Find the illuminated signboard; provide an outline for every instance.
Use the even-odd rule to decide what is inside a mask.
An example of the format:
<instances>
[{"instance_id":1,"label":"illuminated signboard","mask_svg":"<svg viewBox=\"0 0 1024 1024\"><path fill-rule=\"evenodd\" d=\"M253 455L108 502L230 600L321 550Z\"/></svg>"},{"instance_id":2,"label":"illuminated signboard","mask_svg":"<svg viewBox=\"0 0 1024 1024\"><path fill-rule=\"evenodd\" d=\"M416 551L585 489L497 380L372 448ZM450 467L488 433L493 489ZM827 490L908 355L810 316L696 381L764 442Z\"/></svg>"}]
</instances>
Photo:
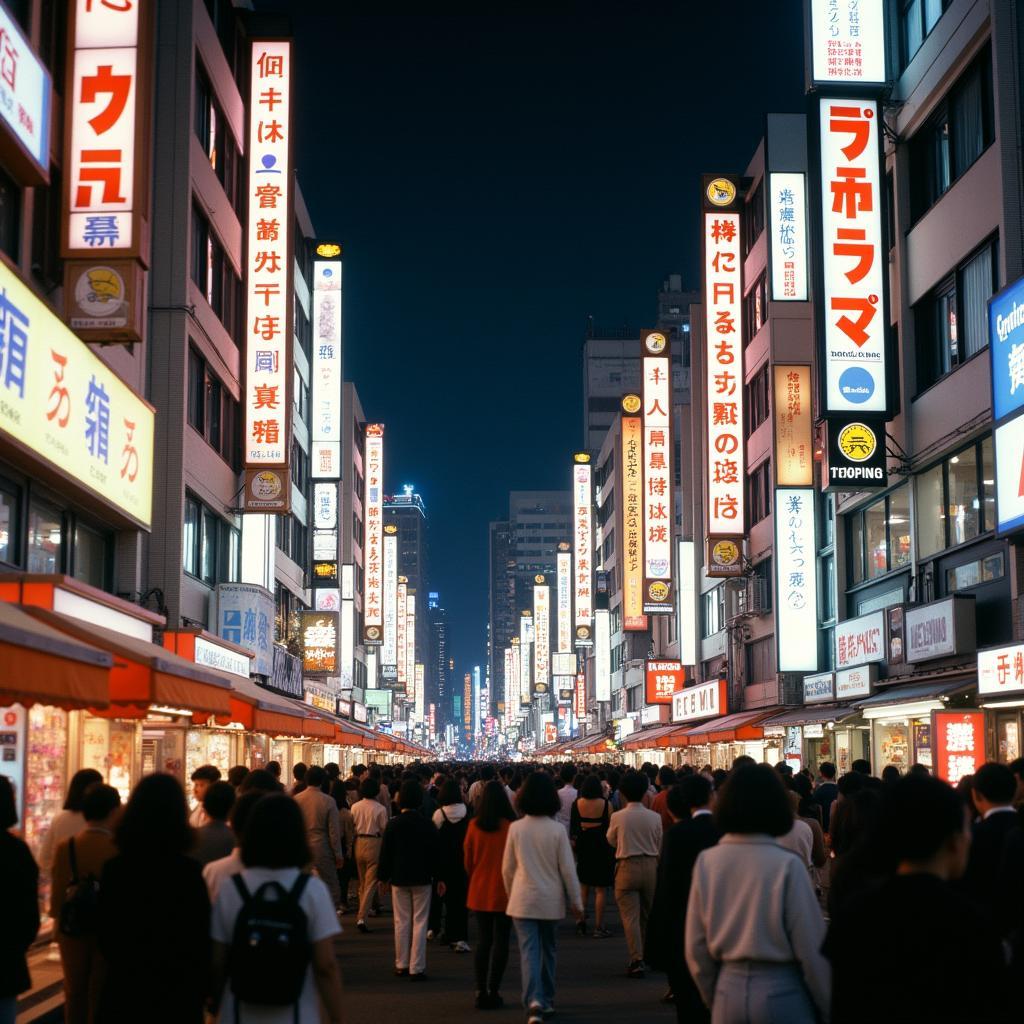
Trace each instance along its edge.
<instances>
[{"instance_id":1,"label":"illuminated signboard","mask_svg":"<svg viewBox=\"0 0 1024 1024\"><path fill-rule=\"evenodd\" d=\"M415 680L416 646L416 599L415 594L407 591L406 602L406 627L405 631L406 643L405 672L405 691L409 696L414 696ZM398 655L401 659L401 651Z\"/></svg>"},{"instance_id":2,"label":"illuminated signboard","mask_svg":"<svg viewBox=\"0 0 1024 1024\"><path fill-rule=\"evenodd\" d=\"M365 490L364 513L365 519L364 542L364 643L379 647L382 643L383 623L383 436L384 428L382 424L367 424L365 430Z\"/></svg>"},{"instance_id":3,"label":"illuminated signboard","mask_svg":"<svg viewBox=\"0 0 1024 1024\"><path fill-rule=\"evenodd\" d=\"M508 718L513 719L518 716L521 705L521 662L520 639L516 637L512 639L511 653L511 674L509 678L509 688L506 692L506 706L508 710Z\"/></svg>"},{"instance_id":4,"label":"illuminated signboard","mask_svg":"<svg viewBox=\"0 0 1024 1024\"><path fill-rule=\"evenodd\" d=\"M503 689L505 708L512 708L518 706L518 680L513 655L513 648L504 648L504 671L503 675L504 691Z\"/></svg>"},{"instance_id":5,"label":"illuminated signboard","mask_svg":"<svg viewBox=\"0 0 1024 1024\"><path fill-rule=\"evenodd\" d=\"M396 589L396 669L397 689L404 691L408 682L407 677L407 630L408 626L407 607L407 596L408 586L403 577L399 579Z\"/></svg>"},{"instance_id":6,"label":"illuminated signboard","mask_svg":"<svg viewBox=\"0 0 1024 1024\"><path fill-rule=\"evenodd\" d=\"M552 653L551 660L551 668L553 676L568 676L575 675L577 671L577 655L573 652L565 653L561 652Z\"/></svg>"},{"instance_id":7,"label":"illuminated signboard","mask_svg":"<svg viewBox=\"0 0 1024 1024\"><path fill-rule=\"evenodd\" d=\"M545 585L535 585L533 589L534 601L533 615L534 631L534 664L533 697L548 693L550 686L550 588Z\"/></svg>"},{"instance_id":8,"label":"illuminated signboard","mask_svg":"<svg viewBox=\"0 0 1024 1024\"><path fill-rule=\"evenodd\" d=\"M772 273L772 301L806 301L808 297L808 246L805 175L801 173L774 172L769 175L769 220Z\"/></svg>"},{"instance_id":9,"label":"illuminated signboard","mask_svg":"<svg viewBox=\"0 0 1024 1024\"><path fill-rule=\"evenodd\" d=\"M817 632L817 588L814 499L813 488L778 488L775 493L775 560L777 601L776 616L776 636L779 672L814 672L818 669L817 644L807 640Z\"/></svg>"},{"instance_id":10,"label":"illuminated signboard","mask_svg":"<svg viewBox=\"0 0 1024 1024\"><path fill-rule=\"evenodd\" d=\"M993 419L999 421L1024 408L1024 279L1022 277L990 299L988 308L989 342L992 381Z\"/></svg>"},{"instance_id":11,"label":"illuminated signboard","mask_svg":"<svg viewBox=\"0 0 1024 1024\"><path fill-rule=\"evenodd\" d=\"M519 664L520 672L520 710L529 709L531 701L532 657L532 647L534 632L532 613L526 612L521 615L520 622Z\"/></svg>"},{"instance_id":12,"label":"illuminated signboard","mask_svg":"<svg viewBox=\"0 0 1024 1024\"><path fill-rule=\"evenodd\" d=\"M4 158L10 162L14 170L24 174L26 183L34 185L45 184L49 181L51 107L51 82L49 73L36 55L15 19L4 6L0 5L0 116L18 146L17 153L5 152ZM138 21L138 14L126 12L130 21ZM118 12L112 12L115 19Z\"/></svg>"},{"instance_id":13,"label":"illuminated signboard","mask_svg":"<svg viewBox=\"0 0 1024 1024\"><path fill-rule=\"evenodd\" d=\"M670 614L673 609L672 578L673 508L672 444L671 421L672 397L671 370L668 337L660 331L644 331L641 340L643 399L643 560L644 570L643 613Z\"/></svg>"},{"instance_id":14,"label":"illuminated signboard","mask_svg":"<svg viewBox=\"0 0 1024 1024\"><path fill-rule=\"evenodd\" d=\"M314 608L318 611L340 611L342 604L341 593L340 588L318 588L314 590Z\"/></svg>"},{"instance_id":15,"label":"illuminated signboard","mask_svg":"<svg viewBox=\"0 0 1024 1024\"><path fill-rule=\"evenodd\" d=\"M695 568L695 541L680 541L678 545L677 569L678 575L677 598L679 622L679 653L681 662L685 665L695 665L697 660L697 598Z\"/></svg>"},{"instance_id":16,"label":"illuminated signboard","mask_svg":"<svg viewBox=\"0 0 1024 1024\"><path fill-rule=\"evenodd\" d=\"M65 195L66 223L63 252L65 256L95 255L100 251L122 255L140 255L143 243L139 226L148 200L147 161L149 134L144 130L148 88L145 82L140 103L139 49L148 3L99 3L92 0L74 0L73 47L69 86L65 94L69 141ZM284 110L287 115L287 73L284 79Z\"/></svg>"},{"instance_id":17,"label":"illuminated signboard","mask_svg":"<svg viewBox=\"0 0 1024 1024\"><path fill-rule=\"evenodd\" d=\"M383 539L383 593L382 597L383 617L383 640L381 656L382 666L397 666L397 574L398 546L397 527L393 524L386 524Z\"/></svg>"},{"instance_id":18,"label":"illuminated signboard","mask_svg":"<svg viewBox=\"0 0 1024 1024\"><path fill-rule=\"evenodd\" d=\"M246 290L244 360L244 430L243 447L246 478L244 505L247 511L286 512L290 505L291 482L288 469L290 445L292 297L291 290L291 228L292 222L290 116L291 42L254 39L251 44L248 161L247 263L243 275Z\"/></svg>"},{"instance_id":19,"label":"illuminated signboard","mask_svg":"<svg viewBox=\"0 0 1024 1024\"><path fill-rule=\"evenodd\" d=\"M575 698L574 709L576 718L581 720L586 714L586 674L581 672L576 674L575 683Z\"/></svg>"},{"instance_id":20,"label":"illuminated signboard","mask_svg":"<svg viewBox=\"0 0 1024 1024\"><path fill-rule=\"evenodd\" d=\"M303 641L303 671L308 672L318 672L333 673L337 671L337 649L339 618L338 613L304 611L301 617L301 625Z\"/></svg>"},{"instance_id":21,"label":"illuminated signboard","mask_svg":"<svg viewBox=\"0 0 1024 1024\"><path fill-rule=\"evenodd\" d=\"M464 676L464 685L462 706L463 708L463 715L464 735L467 743L472 739L473 733L472 721L473 719L473 700L471 675L467 673Z\"/></svg>"},{"instance_id":22,"label":"illuminated signboard","mask_svg":"<svg viewBox=\"0 0 1024 1024\"><path fill-rule=\"evenodd\" d=\"M873 100L830 97L820 98L821 203L823 288L821 305L824 319L823 343L825 413L852 413L885 412L887 407L885 314L888 261L883 246L880 176L881 134L879 128L879 104Z\"/></svg>"},{"instance_id":23,"label":"illuminated signboard","mask_svg":"<svg viewBox=\"0 0 1024 1024\"><path fill-rule=\"evenodd\" d=\"M0 264L0 431L21 448L29 450L142 527L149 528L152 516L154 410L130 389L93 351L70 331L5 264Z\"/></svg>"},{"instance_id":24,"label":"illuminated signboard","mask_svg":"<svg viewBox=\"0 0 1024 1024\"><path fill-rule=\"evenodd\" d=\"M727 703L726 682L722 679L716 679L675 692L672 696L672 720L678 722L717 716L727 713Z\"/></svg>"},{"instance_id":25,"label":"illuminated signboard","mask_svg":"<svg viewBox=\"0 0 1024 1024\"><path fill-rule=\"evenodd\" d=\"M985 695L1008 693L1019 693L1024 690L1024 645L1019 644L979 651L977 657L978 693Z\"/></svg>"},{"instance_id":26,"label":"illuminated signboard","mask_svg":"<svg viewBox=\"0 0 1024 1024\"><path fill-rule=\"evenodd\" d=\"M573 466L574 540L575 643L577 647L588 647L592 645L593 596L593 568L592 471L588 456L581 454L576 456Z\"/></svg>"},{"instance_id":27,"label":"illuminated signboard","mask_svg":"<svg viewBox=\"0 0 1024 1024\"><path fill-rule=\"evenodd\" d=\"M885 615L883 611L874 611L861 616L840 622L836 625L834 634L835 654L834 666L837 670L885 660L886 649L885 638ZM839 691L837 674L837 696Z\"/></svg>"},{"instance_id":28,"label":"illuminated signboard","mask_svg":"<svg viewBox=\"0 0 1024 1024\"><path fill-rule=\"evenodd\" d=\"M648 660L646 664L645 681L645 703L649 705L664 704L671 704L673 695L677 690L682 690L685 682L685 670L682 662L667 660Z\"/></svg>"},{"instance_id":29,"label":"illuminated signboard","mask_svg":"<svg viewBox=\"0 0 1024 1024\"><path fill-rule=\"evenodd\" d=\"M703 218L704 286L706 365L707 525L709 537L742 536L745 531L745 511L744 382L742 344L743 297L741 275L741 219L736 185L730 178L720 177L707 182L705 186L706 207Z\"/></svg>"},{"instance_id":30,"label":"illuminated signboard","mask_svg":"<svg viewBox=\"0 0 1024 1024\"><path fill-rule=\"evenodd\" d=\"M420 663L416 663L414 667L414 712L416 719L422 721L425 715L425 666Z\"/></svg>"},{"instance_id":31,"label":"illuminated signboard","mask_svg":"<svg viewBox=\"0 0 1024 1024\"><path fill-rule=\"evenodd\" d=\"M313 524L315 529L322 530L335 530L337 526L338 502L338 489L336 483L315 483L313 497Z\"/></svg>"},{"instance_id":32,"label":"illuminated signboard","mask_svg":"<svg viewBox=\"0 0 1024 1024\"><path fill-rule=\"evenodd\" d=\"M611 701L611 668L610 615L608 610L597 610L595 617L594 669L595 673L595 700L600 701Z\"/></svg>"},{"instance_id":33,"label":"illuminated signboard","mask_svg":"<svg viewBox=\"0 0 1024 1024\"><path fill-rule=\"evenodd\" d=\"M870 85L883 85L886 81L885 17L886 0L810 0L811 18L811 77L815 83L840 83Z\"/></svg>"},{"instance_id":34,"label":"illuminated signboard","mask_svg":"<svg viewBox=\"0 0 1024 1024\"><path fill-rule=\"evenodd\" d=\"M572 554L568 551L559 551L557 559L557 652L572 652Z\"/></svg>"},{"instance_id":35,"label":"illuminated signboard","mask_svg":"<svg viewBox=\"0 0 1024 1024\"><path fill-rule=\"evenodd\" d=\"M931 734L934 772L937 777L955 786L966 776L973 776L985 761L985 711L978 709L932 711L931 718Z\"/></svg>"},{"instance_id":36,"label":"illuminated signboard","mask_svg":"<svg viewBox=\"0 0 1024 1024\"><path fill-rule=\"evenodd\" d=\"M310 428L311 439L310 468L312 478L339 478L341 474L341 443L342 341L341 329L342 263L340 259L330 260L316 259L313 264L313 323Z\"/></svg>"},{"instance_id":37,"label":"illuminated signboard","mask_svg":"<svg viewBox=\"0 0 1024 1024\"><path fill-rule=\"evenodd\" d=\"M774 364L773 369L774 378L773 411L774 415L776 484L781 487L813 487L813 462L811 386L811 370L809 365L792 365Z\"/></svg>"},{"instance_id":38,"label":"illuminated signboard","mask_svg":"<svg viewBox=\"0 0 1024 1024\"><path fill-rule=\"evenodd\" d=\"M648 620L643 612L644 596L644 541L643 505L644 501L642 460L643 433L641 416L637 415L642 407L642 399L636 395L626 395L622 401L621 440L622 507L621 511L622 531L622 629L629 631L647 630Z\"/></svg>"}]
</instances>

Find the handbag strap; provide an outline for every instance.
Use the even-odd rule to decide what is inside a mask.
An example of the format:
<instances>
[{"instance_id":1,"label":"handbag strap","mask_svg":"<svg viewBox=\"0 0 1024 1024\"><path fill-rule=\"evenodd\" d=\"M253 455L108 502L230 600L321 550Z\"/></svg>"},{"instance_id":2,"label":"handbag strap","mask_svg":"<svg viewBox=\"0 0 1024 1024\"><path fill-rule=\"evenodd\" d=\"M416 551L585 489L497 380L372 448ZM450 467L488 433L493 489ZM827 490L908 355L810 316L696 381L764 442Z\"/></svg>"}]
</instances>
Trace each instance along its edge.
<instances>
[{"instance_id":1,"label":"handbag strap","mask_svg":"<svg viewBox=\"0 0 1024 1024\"><path fill-rule=\"evenodd\" d=\"M69 858L71 873L71 884L78 885L80 880L78 874L78 870L75 843L75 837L69 838Z\"/></svg>"}]
</instances>

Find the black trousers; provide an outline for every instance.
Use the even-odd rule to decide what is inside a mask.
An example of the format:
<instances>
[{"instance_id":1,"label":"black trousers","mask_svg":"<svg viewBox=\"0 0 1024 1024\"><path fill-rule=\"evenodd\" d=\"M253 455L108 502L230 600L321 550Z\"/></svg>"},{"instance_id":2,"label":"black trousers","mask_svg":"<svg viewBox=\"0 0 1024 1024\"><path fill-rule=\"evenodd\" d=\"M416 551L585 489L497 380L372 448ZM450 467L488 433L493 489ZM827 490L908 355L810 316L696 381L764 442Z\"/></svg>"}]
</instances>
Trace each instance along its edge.
<instances>
[{"instance_id":1,"label":"black trousers","mask_svg":"<svg viewBox=\"0 0 1024 1024\"><path fill-rule=\"evenodd\" d=\"M495 993L499 990L504 972L508 963L511 920L504 912L495 912L475 911L478 932L474 960L477 992Z\"/></svg>"},{"instance_id":2,"label":"black trousers","mask_svg":"<svg viewBox=\"0 0 1024 1024\"><path fill-rule=\"evenodd\" d=\"M444 926L445 940L450 944L467 940L468 936L468 912L466 904L468 894L465 880L446 883L446 890L444 898L445 922Z\"/></svg>"},{"instance_id":3,"label":"black trousers","mask_svg":"<svg viewBox=\"0 0 1024 1024\"><path fill-rule=\"evenodd\" d=\"M685 961L675 961L667 969L668 982L674 996L674 1003L678 1024L710 1024L711 1017L710 1010L706 1007L694 982Z\"/></svg>"}]
</instances>

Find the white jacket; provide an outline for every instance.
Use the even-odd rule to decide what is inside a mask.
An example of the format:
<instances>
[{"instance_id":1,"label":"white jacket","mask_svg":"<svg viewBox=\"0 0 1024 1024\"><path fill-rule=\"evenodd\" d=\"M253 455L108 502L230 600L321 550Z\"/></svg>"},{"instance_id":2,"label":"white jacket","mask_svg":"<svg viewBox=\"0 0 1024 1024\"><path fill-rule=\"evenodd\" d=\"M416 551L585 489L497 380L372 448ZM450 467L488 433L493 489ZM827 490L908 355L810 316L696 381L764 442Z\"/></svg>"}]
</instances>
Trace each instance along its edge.
<instances>
[{"instance_id":1,"label":"white jacket","mask_svg":"<svg viewBox=\"0 0 1024 1024\"><path fill-rule=\"evenodd\" d=\"M581 892L568 836L564 827L553 818L528 815L510 825L504 853L502 871L505 888L509 896L506 912L510 917L545 920L560 920L566 915L566 896L571 907L581 907Z\"/></svg>"}]
</instances>

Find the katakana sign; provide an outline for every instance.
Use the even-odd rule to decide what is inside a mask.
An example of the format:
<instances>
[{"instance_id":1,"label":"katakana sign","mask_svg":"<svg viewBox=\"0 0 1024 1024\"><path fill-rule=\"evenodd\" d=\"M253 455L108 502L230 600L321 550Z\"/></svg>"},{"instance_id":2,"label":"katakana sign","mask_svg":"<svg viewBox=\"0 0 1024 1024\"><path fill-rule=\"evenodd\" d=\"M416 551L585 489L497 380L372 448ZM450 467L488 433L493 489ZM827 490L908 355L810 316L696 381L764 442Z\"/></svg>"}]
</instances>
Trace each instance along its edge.
<instances>
[{"instance_id":1,"label":"katakana sign","mask_svg":"<svg viewBox=\"0 0 1024 1024\"><path fill-rule=\"evenodd\" d=\"M574 457L573 468L574 566L575 646L588 647L593 645L594 590L593 581L593 549L592 468L587 455L581 453Z\"/></svg>"},{"instance_id":2,"label":"katakana sign","mask_svg":"<svg viewBox=\"0 0 1024 1024\"><path fill-rule=\"evenodd\" d=\"M772 283L771 297L773 301L806 301L808 297L807 217L805 191L805 175L801 173L774 173L769 174L769 218Z\"/></svg>"},{"instance_id":3,"label":"katakana sign","mask_svg":"<svg viewBox=\"0 0 1024 1024\"><path fill-rule=\"evenodd\" d=\"M621 449L620 468L622 479L621 495L622 605L623 630L642 631L647 629L648 619L643 612L644 598L644 527L643 518L644 490L642 460L643 433L641 416L627 414L625 399L621 421ZM637 396L626 396L634 413L642 408L642 400Z\"/></svg>"},{"instance_id":4,"label":"katakana sign","mask_svg":"<svg viewBox=\"0 0 1024 1024\"><path fill-rule=\"evenodd\" d=\"M383 424L367 424L365 428L364 453L364 576L363 639L365 644L380 646L383 641L383 587L384 583L383 564ZM402 672L402 647L398 646L399 682L406 682ZM403 615L401 605L398 614Z\"/></svg>"}]
</instances>

